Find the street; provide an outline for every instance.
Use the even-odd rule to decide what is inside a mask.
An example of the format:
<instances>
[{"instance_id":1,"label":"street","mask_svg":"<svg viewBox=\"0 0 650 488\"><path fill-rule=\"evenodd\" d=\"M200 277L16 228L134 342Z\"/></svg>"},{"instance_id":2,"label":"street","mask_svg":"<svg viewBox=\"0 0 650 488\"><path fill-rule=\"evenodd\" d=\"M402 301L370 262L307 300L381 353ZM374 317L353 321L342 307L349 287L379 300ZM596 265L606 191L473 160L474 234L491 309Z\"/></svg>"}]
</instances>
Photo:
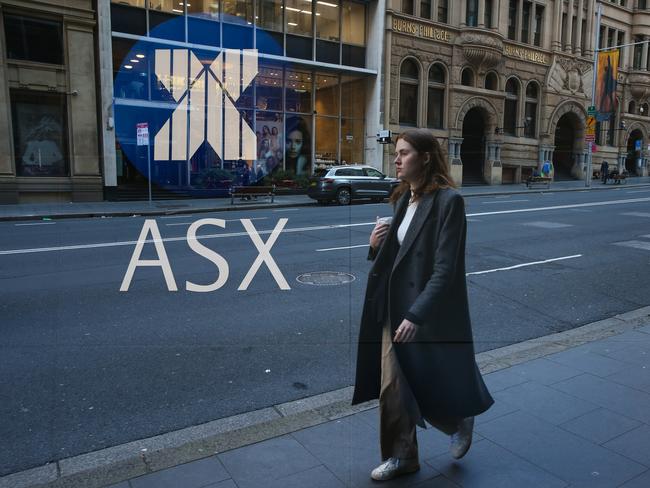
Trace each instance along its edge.
<instances>
[{"instance_id":1,"label":"street","mask_svg":"<svg viewBox=\"0 0 650 488\"><path fill-rule=\"evenodd\" d=\"M0 476L51 461L352 385L357 333L369 264L366 258L368 237L376 217L393 214L388 203L229 212L156 218L178 290L169 292L160 267L138 267L127 293L119 290L145 220L141 217L0 223L1 340L0 437L11 440L0 445ZM477 353L575 327L648 304L647 276L650 269L650 189L615 188L605 191L474 197L466 199L468 222L467 266L470 303ZM202 243L222 255L229 265L229 278L223 287L207 294L186 291L186 282L207 285L217 280L217 267L190 249L186 239L188 226L202 218L226 219L226 227L205 226L197 233ZM250 219L265 243L281 218L289 220L270 253L291 289L282 290L263 262L246 291L237 290L260 252L239 219ZM318 286L297 281L299 275L325 271L350 274L351 283ZM141 259L157 259L153 244L146 244Z\"/></svg>"}]
</instances>

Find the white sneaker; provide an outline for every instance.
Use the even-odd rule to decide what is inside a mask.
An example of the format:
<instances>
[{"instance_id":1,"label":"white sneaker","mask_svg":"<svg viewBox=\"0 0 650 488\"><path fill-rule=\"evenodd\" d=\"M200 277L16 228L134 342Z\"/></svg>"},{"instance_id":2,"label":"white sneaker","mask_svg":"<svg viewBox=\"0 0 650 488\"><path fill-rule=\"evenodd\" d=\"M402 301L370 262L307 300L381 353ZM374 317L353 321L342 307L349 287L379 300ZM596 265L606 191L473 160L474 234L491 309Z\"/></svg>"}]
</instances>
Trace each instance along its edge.
<instances>
[{"instance_id":1,"label":"white sneaker","mask_svg":"<svg viewBox=\"0 0 650 488\"><path fill-rule=\"evenodd\" d=\"M474 417L467 417L460 421L458 431L451 435L450 450L451 455L456 459L462 458L468 451L471 445L473 432Z\"/></svg>"},{"instance_id":2,"label":"white sneaker","mask_svg":"<svg viewBox=\"0 0 650 488\"><path fill-rule=\"evenodd\" d=\"M413 473L419 470L420 466L417 459L402 459L392 457L380 465L371 472L371 477L373 480L380 481L389 480L403 474Z\"/></svg>"}]
</instances>

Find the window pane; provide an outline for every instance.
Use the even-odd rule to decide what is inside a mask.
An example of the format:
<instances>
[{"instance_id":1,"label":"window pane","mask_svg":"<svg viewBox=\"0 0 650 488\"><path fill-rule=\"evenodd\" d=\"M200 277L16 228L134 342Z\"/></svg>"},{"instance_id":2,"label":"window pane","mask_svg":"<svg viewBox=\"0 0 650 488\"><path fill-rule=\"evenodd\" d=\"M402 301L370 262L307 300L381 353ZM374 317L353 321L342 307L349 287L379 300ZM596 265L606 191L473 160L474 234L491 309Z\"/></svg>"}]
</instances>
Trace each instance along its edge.
<instances>
[{"instance_id":1,"label":"window pane","mask_svg":"<svg viewBox=\"0 0 650 488\"><path fill-rule=\"evenodd\" d=\"M445 83L445 73L443 68L439 64L435 64L430 68L429 75L429 81L437 83Z\"/></svg>"},{"instance_id":2,"label":"window pane","mask_svg":"<svg viewBox=\"0 0 650 488\"><path fill-rule=\"evenodd\" d=\"M62 23L58 22L14 15L5 14L4 21L7 51L7 59L25 60L62 65L63 63L63 44Z\"/></svg>"},{"instance_id":3,"label":"window pane","mask_svg":"<svg viewBox=\"0 0 650 488\"><path fill-rule=\"evenodd\" d=\"M508 93L512 95L518 95L518 85L517 81L513 78L511 78L507 81L506 86L506 93Z\"/></svg>"},{"instance_id":4,"label":"window pane","mask_svg":"<svg viewBox=\"0 0 650 488\"><path fill-rule=\"evenodd\" d=\"M429 87L428 92L427 127L440 129L443 128L444 106L444 89L435 88Z\"/></svg>"},{"instance_id":5,"label":"window pane","mask_svg":"<svg viewBox=\"0 0 650 488\"><path fill-rule=\"evenodd\" d=\"M497 90L498 86L498 82L496 74L492 72L491 72L486 75L485 84L485 88L489 90Z\"/></svg>"},{"instance_id":6,"label":"window pane","mask_svg":"<svg viewBox=\"0 0 650 488\"><path fill-rule=\"evenodd\" d=\"M144 8L145 6L145 0L111 0L112 3L116 3L124 5L131 5L129 6Z\"/></svg>"},{"instance_id":7,"label":"window pane","mask_svg":"<svg viewBox=\"0 0 650 488\"><path fill-rule=\"evenodd\" d=\"M265 112L258 111L256 114L257 157L256 165L256 177L259 170L265 175L273 172L278 169L282 168L284 159L283 142L283 117L281 113Z\"/></svg>"},{"instance_id":8,"label":"window pane","mask_svg":"<svg viewBox=\"0 0 650 488\"><path fill-rule=\"evenodd\" d=\"M11 99L12 119L17 176L64 176L68 175L67 162L68 157L66 140L67 132L65 95L43 93L36 96L31 92L11 91Z\"/></svg>"},{"instance_id":9,"label":"window pane","mask_svg":"<svg viewBox=\"0 0 650 488\"><path fill-rule=\"evenodd\" d=\"M282 68L270 66L261 66L259 70L258 74L255 78L256 86L256 108L262 110L267 110L282 111Z\"/></svg>"},{"instance_id":10,"label":"window pane","mask_svg":"<svg viewBox=\"0 0 650 488\"><path fill-rule=\"evenodd\" d=\"M361 119L365 117L366 104L367 78L358 78L343 76L341 84L341 103L342 101L341 113L343 117L357 118Z\"/></svg>"},{"instance_id":11,"label":"window pane","mask_svg":"<svg viewBox=\"0 0 650 488\"><path fill-rule=\"evenodd\" d=\"M162 11L165 12L184 13L184 7L181 2L174 0L149 0L149 9L152 10Z\"/></svg>"},{"instance_id":12,"label":"window pane","mask_svg":"<svg viewBox=\"0 0 650 488\"><path fill-rule=\"evenodd\" d=\"M380 177L384 176L381 172L373 168L365 168L364 171L366 176L373 177L382 178Z\"/></svg>"},{"instance_id":13,"label":"window pane","mask_svg":"<svg viewBox=\"0 0 650 488\"><path fill-rule=\"evenodd\" d=\"M342 39L344 43L362 46L365 46L365 25L366 21L365 16L365 5L353 2L344 1L343 4Z\"/></svg>"},{"instance_id":14,"label":"window pane","mask_svg":"<svg viewBox=\"0 0 650 488\"><path fill-rule=\"evenodd\" d=\"M402 11L407 14L412 15L414 15L414 4L413 0L402 0Z\"/></svg>"},{"instance_id":15,"label":"window pane","mask_svg":"<svg viewBox=\"0 0 650 488\"><path fill-rule=\"evenodd\" d=\"M537 103L528 102L526 105L526 115L525 136L533 138L536 136L536 121Z\"/></svg>"},{"instance_id":16,"label":"window pane","mask_svg":"<svg viewBox=\"0 0 650 488\"><path fill-rule=\"evenodd\" d=\"M448 0L439 0L438 5L438 21L443 23L447 23L448 21Z\"/></svg>"},{"instance_id":17,"label":"window pane","mask_svg":"<svg viewBox=\"0 0 650 488\"><path fill-rule=\"evenodd\" d=\"M283 16L282 0L258 0L258 5L256 25L264 29L282 32L282 14Z\"/></svg>"},{"instance_id":18,"label":"window pane","mask_svg":"<svg viewBox=\"0 0 650 488\"><path fill-rule=\"evenodd\" d=\"M421 0L420 5L420 16L424 18L429 19L431 18L431 0Z\"/></svg>"},{"instance_id":19,"label":"window pane","mask_svg":"<svg viewBox=\"0 0 650 488\"><path fill-rule=\"evenodd\" d=\"M339 118L331 117L316 117L316 137L315 160L321 164L338 164Z\"/></svg>"},{"instance_id":20,"label":"window pane","mask_svg":"<svg viewBox=\"0 0 650 488\"><path fill-rule=\"evenodd\" d=\"M504 133L511 135L516 135L516 128L517 101L508 99L505 102L504 125Z\"/></svg>"},{"instance_id":21,"label":"window pane","mask_svg":"<svg viewBox=\"0 0 650 488\"><path fill-rule=\"evenodd\" d=\"M400 124L416 126L417 122L417 103L418 85L407 83L401 83L400 88L400 99L399 120Z\"/></svg>"},{"instance_id":22,"label":"window pane","mask_svg":"<svg viewBox=\"0 0 650 488\"><path fill-rule=\"evenodd\" d=\"M544 6L536 5L535 23L534 32L534 44L537 46L541 46L542 25L544 13ZM583 34L584 36L587 30L583 27ZM583 21L585 24L587 22Z\"/></svg>"},{"instance_id":23,"label":"window pane","mask_svg":"<svg viewBox=\"0 0 650 488\"><path fill-rule=\"evenodd\" d=\"M113 38L112 44L113 62L114 88L114 96L117 98L125 98L145 100L149 98L148 92L149 68L148 70L149 52L147 47L140 45L134 50L131 49L135 46L135 41ZM162 86L158 87L158 79L154 75L156 89L164 91L164 100L173 100L166 89L165 90Z\"/></svg>"},{"instance_id":24,"label":"window pane","mask_svg":"<svg viewBox=\"0 0 650 488\"><path fill-rule=\"evenodd\" d=\"M339 16L340 10L338 7L338 0L330 0L328 1L320 1L316 2L316 36L321 39L335 41L339 41Z\"/></svg>"},{"instance_id":25,"label":"window pane","mask_svg":"<svg viewBox=\"0 0 650 488\"><path fill-rule=\"evenodd\" d=\"M517 5L516 0L510 0L509 4L508 15L508 38L512 40L516 40L516 31L517 9Z\"/></svg>"},{"instance_id":26,"label":"window pane","mask_svg":"<svg viewBox=\"0 0 650 488\"><path fill-rule=\"evenodd\" d=\"M478 0L466 0L467 4L466 5L466 22L467 26L474 26L474 27L478 25L477 16L478 18Z\"/></svg>"},{"instance_id":27,"label":"window pane","mask_svg":"<svg viewBox=\"0 0 650 488\"><path fill-rule=\"evenodd\" d=\"M529 83L526 90L526 96L529 98L537 98L538 94L537 84L533 83Z\"/></svg>"},{"instance_id":28,"label":"window pane","mask_svg":"<svg viewBox=\"0 0 650 488\"><path fill-rule=\"evenodd\" d=\"M286 98L286 111L291 112L300 112L310 114L312 111L312 95L313 83L311 73L307 72L287 71L285 76Z\"/></svg>"},{"instance_id":29,"label":"window pane","mask_svg":"<svg viewBox=\"0 0 650 488\"><path fill-rule=\"evenodd\" d=\"M285 8L286 12L286 19L287 27L286 32L294 34L298 34L312 37L312 3L304 0L286 0L286 4Z\"/></svg>"},{"instance_id":30,"label":"window pane","mask_svg":"<svg viewBox=\"0 0 650 488\"><path fill-rule=\"evenodd\" d=\"M485 26L488 28L492 28L492 16L493 4L492 0L485 0L484 22Z\"/></svg>"},{"instance_id":31,"label":"window pane","mask_svg":"<svg viewBox=\"0 0 650 488\"><path fill-rule=\"evenodd\" d=\"M364 162L364 121L360 120L342 119L341 124L341 164L360 164Z\"/></svg>"},{"instance_id":32,"label":"window pane","mask_svg":"<svg viewBox=\"0 0 650 488\"><path fill-rule=\"evenodd\" d=\"M188 9L188 15L198 16L205 17L213 19L217 19L219 15L219 2L212 0L191 0L192 2L187 4Z\"/></svg>"},{"instance_id":33,"label":"window pane","mask_svg":"<svg viewBox=\"0 0 650 488\"><path fill-rule=\"evenodd\" d=\"M468 68L467 68L462 71L461 78L461 84L465 86L473 86L474 84L474 76L472 71Z\"/></svg>"},{"instance_id":34,"label":"window pane","mask_svg":"<svg viewBox=\"0 0 650 488\"><path fill-rule=\"evenodd\" d=\"M315 109L317 114L322 115L339 115L339 84L337 75L323 74L316 74L316 104Z\"/></svg>"},{"instance_id":35,"label":"window pane","mask_svg":"<svg viewBox=\"0 0 650 488\"><path fill-rule=\"evenodd\" d=\"M402 78L409 78L417 81L419 77L419 70L417 65L414 61L409 59L403 62L401 68L400 74Z\"/></svg>"},{"instance_id":36,"label":"window pane","mask_svg":"<svg viewBox=\"0 0 650 488\"><path fill-rule=\"evenodd\" d=\"M297 175L302 175L311 174L311 118L305 117L293 116L287 118L286 124L285 169Z\"/></svg>"},{"instance_id":37,"label":"window pane","mask_svg":"<svg viewBox=\"0 0 650 488\"><path fill-rule=\"evenodd\" d=\"M224 17L223 18L224 22L228 22L252 25L253 19L253 0L223 0L222 5Z\"/></svg>"},{"instance_id":38,"label":"window pane","mask_svg":"<svg viewBox=\"0 0 650 488\"><path fill-rule=\"evenodd\" d=\"M529 26L531 10L531 2L524 2L523 7L522 23L521 32L521 42L529 43Z\"/></svg>"}]
</instances>

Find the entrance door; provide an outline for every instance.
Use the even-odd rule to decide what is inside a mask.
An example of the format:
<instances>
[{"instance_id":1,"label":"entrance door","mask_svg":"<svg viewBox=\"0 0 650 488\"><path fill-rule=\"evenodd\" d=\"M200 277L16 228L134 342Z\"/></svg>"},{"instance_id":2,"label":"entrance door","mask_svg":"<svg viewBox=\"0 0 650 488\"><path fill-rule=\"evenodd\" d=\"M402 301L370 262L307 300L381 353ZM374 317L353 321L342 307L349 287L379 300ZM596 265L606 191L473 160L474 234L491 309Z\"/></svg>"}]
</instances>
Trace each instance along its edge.
<instances>
[{"instance_id":1,"label":"entrance door","mask_svg":"<svg viewBox=\"0 0 650 488\"><path fill-rule=\"evenodd\" d=\"M641 154L644 142L642 133L638 130L634 130L630 135L627 145L627 155L625 168L630 175L636 175L637 171L637 162Z\"/></svg>"},{"instance_id":2,"label":"entrance door","mask_svg":"<svg viewBox=\"0 0 650 488\"><path fill-rule=\"evenodd\" d=\"M463 141L461 145L461 156L463 167L462 185L466 186L486 184L484 176L485 148L485 122L483 114L481 110L477 108L472 108L466 115L463 122Z\"/></svg>"},{"instance_id":3,"label":"entrance door","mask_svg":"<svg viewBox=\"0 0 650 488\"><path fill-rule=\"evenodd\" d=\"M572 119L572 114L565 114L558 122L555 133L554 169L555 173L555 180L570 180L574 178L571 172L574 162L576 127L576 121Z\"/></svg>"}]
</instances>

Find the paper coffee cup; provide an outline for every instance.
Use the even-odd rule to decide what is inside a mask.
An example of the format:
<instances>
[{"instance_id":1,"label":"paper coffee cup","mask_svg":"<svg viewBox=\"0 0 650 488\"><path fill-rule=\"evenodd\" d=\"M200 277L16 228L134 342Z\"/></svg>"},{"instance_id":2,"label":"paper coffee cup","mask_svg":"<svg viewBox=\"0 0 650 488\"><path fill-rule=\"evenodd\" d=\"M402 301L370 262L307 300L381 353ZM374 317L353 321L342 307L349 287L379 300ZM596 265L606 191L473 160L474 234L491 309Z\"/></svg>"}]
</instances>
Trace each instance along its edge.
<instances>
[{"instance_id":1,"label":"paper coffee cup","mask_svg":"<svg viewBox=\"0 0 650 488\"><path fill-rule=\"evenodd\" d=\"M377 223L380 224L385 224L390 225L391 222L393 217L389 216L387 217L381 217L377 219Z\"/></svg>"}]
</instances>

